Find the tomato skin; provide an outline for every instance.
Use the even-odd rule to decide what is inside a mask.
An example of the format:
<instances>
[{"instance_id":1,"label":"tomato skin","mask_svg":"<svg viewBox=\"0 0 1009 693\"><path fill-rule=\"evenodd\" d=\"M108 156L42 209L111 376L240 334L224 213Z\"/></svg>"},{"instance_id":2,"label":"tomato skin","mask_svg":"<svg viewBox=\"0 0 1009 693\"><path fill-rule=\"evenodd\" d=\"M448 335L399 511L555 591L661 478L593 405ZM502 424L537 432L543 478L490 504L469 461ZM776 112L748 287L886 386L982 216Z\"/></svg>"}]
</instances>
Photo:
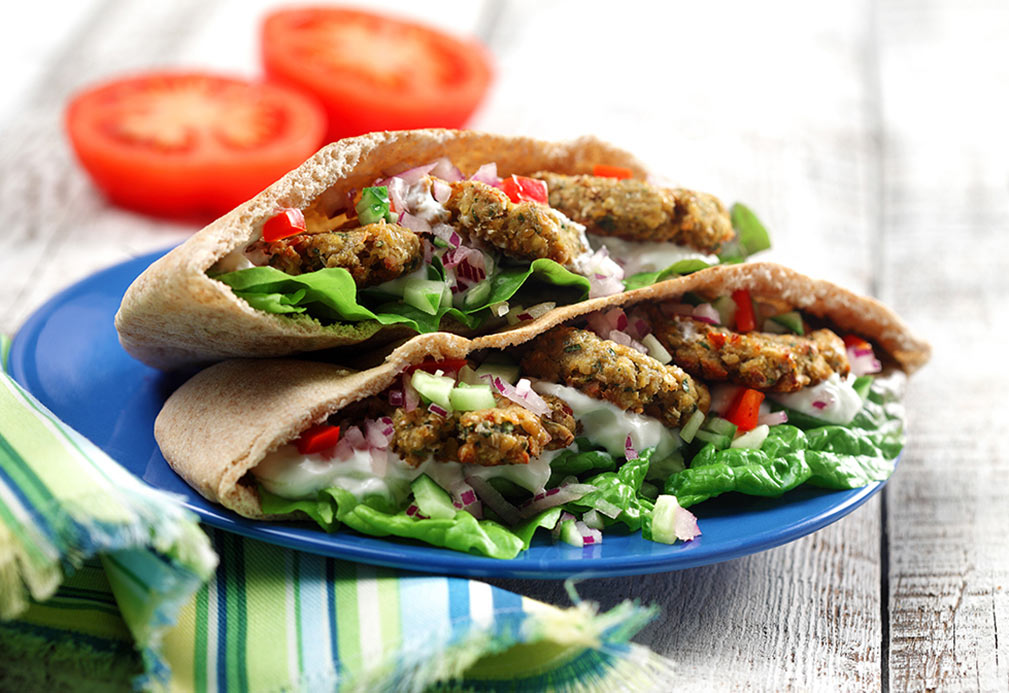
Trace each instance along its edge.
<instances>
[{"instance_id":1,"label":"tomato skin","mask_svg":"<svg viewBox=\"0 0 1009 693\"><path fill-rule=\"evenodd\" d=\"M114 203L134 210L170 218L205 221L217 217L246 201L312 155L321 145L326 120L320 106L310 98L276 85L252 83L206 72L143 72L91 87L74 95L65 112L65 129L78 159L99 189ZM197 127L187 136L161 142L157 128L164 124L170 108L161 113L156 125L149 125L149 137L140 139L122 134L128 117L137 122L136 112L143 112L148 96L189 89L198 94L191 99L204 108L223 104L222 113L228 116L228 108L242 108L250 125L263 128L254 132L255 141L239 142L229 130L225 116L206 132ZM168 121L182 131L182 124Z\"/></svg>"},{"instance_id":2,"label":"tomato skin","mask_svg":"<svg viewBox=\"0 0 1009 693\"><path fill-rule=\"evenodd\" d=\"M303 233L307 229L304 214L299 208L286 208L266 221L262 230L262 241L272 242Z\"/></svg>"},{"instance_id":3,"label":"tomato skin","mask_svg":"<svg viewBox=\"0 0 1009 693\"><path fill-rule=\"evenodd\" d=\"M463 126L485 96L493 75L488 51L479 42L460 39L412 21L354 9L315 7L277 10L264 18L261 33L261 49L264 71L270 79L314 95L325 108L329 123L327 136L330 141L374 131L438 127L458 128Z\"/></svg>"},{"instance_id":4,"label":"tomato skin","mask_svg":"<svg viewBox=\"0 0 1009 693\"><path fill-rule=\"evenodd\" d=\"M328 449L334 446L339 442L340 432L340 427L324 423L313 426L302 433L302 435L294 442L299 453L304 455L317 453Z\"/></svg>"},{"instance_id":5,"label":"tomato skin","mask_svg":"<svg viewBox=\"0 0 1009 693\"><path fill-rule=\"evenodd\" d=\"M500 187L508 196L511 201L516 204L523 201L529 201L541 204L548 204L548 193L547 184L543 181L522 176L513 175L502 180Z\"/></svg>"},{"instance_id":6,"label":"tomato skin","mask_svg":"<svg viewBox=\"0 0 1009 693\"><path fill-rule=\"evenodd\" d=\"M627 179L633 176L631 169L624 167L601 164L596 164L593 168L592 176L603 177L610 177L618 179Z\"/></svg>"}]
</instances>

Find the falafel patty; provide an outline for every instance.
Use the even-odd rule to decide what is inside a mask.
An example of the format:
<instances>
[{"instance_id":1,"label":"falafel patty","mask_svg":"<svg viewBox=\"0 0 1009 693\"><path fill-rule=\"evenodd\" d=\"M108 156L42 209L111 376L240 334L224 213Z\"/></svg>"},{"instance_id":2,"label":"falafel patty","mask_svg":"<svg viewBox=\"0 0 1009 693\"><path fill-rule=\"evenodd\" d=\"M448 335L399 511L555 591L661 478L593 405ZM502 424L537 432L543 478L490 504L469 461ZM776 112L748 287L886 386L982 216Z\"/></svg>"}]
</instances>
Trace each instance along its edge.
<instances>
[{"instance_id":1,"label":"falafel patty","mask_svg":"<svg viewBox=\"0 0 1009 693\"><path fill-rule=\"evenodd\" d=\"M605 236L613 236L635 241L667 241L689 246L703 252L715 253L734 235L729 214L719 199L709 194L678 188L661 188L644 181L584 175L567 175L539 171L532 176L547 182L550 205L571 219L586 226L589 233Z\"/></svg>"},{"instance_id":2,"label":"falafel patty","mask_svg":"<svg viewBox=\"0 0 1009 693\"><path fill-rule=\"evenodd\" d=\"M400 225L380 222L349 230L299 235L272 242L258 241L249 248L252 252L260 251L267 254L269 265L292 275L296 275L321 269L341 267L348 270L359 287L376 285L396 278L418 268L423 256L421 240L415 232Z\"/></svg>"},{"instance_id":3,"label":"falafel patty","mask_svg":"<svg viewBox=\"0 0 1009 693\"><path fill-rule=\"evenodd\" d=\"M816 330L805 336L754 332L741 333L683 316L664 317L658 309L649 308L653 333L672 356L674 362L694 376L708 380L722 380L764 391L793 392L826 380L833 372L845 377L850 369L843 340L829 329Z\"/></svg>"},{"instance_id":4,"label":"falafel patty","mask_svg":"<svg viewBox=\"0 0 1009 693\"><path fill-rule=\"evenodd\" d=\"M673 365L663 365L635 349L602 339L588 331L564 326L555 328L534 339L520 365L525 374L576 388L591 397L607 401L624 410L649 415L672 427L677 426L699 408L706 413L711 399L707 388Z\"/></svg>"},{"instance_id":5,"label":"falafel patty","mask_svg":"<svg viewBox=\"0 0 1009 693\"><path fill-rule=\"evenodd\" d=\"M564 265L570 265L574 259L588 250L581 229L556 211L545 205L529 202L513 203L503 191L478 181L459 181L451 184L452 193L445 205L452 215L450 223L464 235L476 238L495 246L510 256L528 260L547 258Z\"/></svg>"}]
</instances>

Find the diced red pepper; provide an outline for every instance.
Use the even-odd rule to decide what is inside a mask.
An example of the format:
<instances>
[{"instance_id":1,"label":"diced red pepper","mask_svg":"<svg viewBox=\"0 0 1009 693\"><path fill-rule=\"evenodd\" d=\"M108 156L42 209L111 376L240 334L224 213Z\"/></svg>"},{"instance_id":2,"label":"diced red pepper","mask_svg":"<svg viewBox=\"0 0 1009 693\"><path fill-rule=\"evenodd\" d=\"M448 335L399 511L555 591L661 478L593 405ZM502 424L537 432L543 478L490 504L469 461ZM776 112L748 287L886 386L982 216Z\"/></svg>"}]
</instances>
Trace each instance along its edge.
<instances>
[{"instance_id":1,"label":"diced red pepper","mask_svg":"<svg viewBox=\"0 0 1009 693\"><path fill-rule=\"evenodd\" d=\"M340 427L323 423L313 426L302 433L301 437L295 442L299 453L304 454L314 454L332 448L339 442L340 436Z\"/></svg>"},{"instance_id":2,"label":"diced red pepper","mask_svg":"<svg viewBox=\"0 0 1009 693\"><path fill-rule=\"evenodd\" d=\"M593 168L593 175L599 177L610 177L620 179L627 179L632 177L633 173L629 168L602 164L596 164Z\"/></svg>"},{"instance_id":3,"label":"diced red pepper","mask_svg":"<svg viewBox=\"0 0 1009 693\"><path fill-rule=\"evenodd\" d=\"M515 175L503 179L500 186L514 204L523 201L529 201L542 204L548 204L548 193L547 184L541 180Z\"/></svg>"},{"instance_id":4,"label":"diced red pepper","mask_svg":"<svg viewBox=\"0 0 1009 693\"><path fill-rule=\"evenodd\" d=\"M732 292L731 296L736 306L735 319L737 332L746 332L754 330L756 325L752 300L749 291L744 289L740 289Z\"/></svg>"},{"instance_id":5,"label":"diced red pepper","mask_svg":"<svg viewBox=\"0 0 1009 693\"><path fill-rule=\"evenodd\" d=\"M441 370L446 373L456 372L468 364L467 360L463 358L445 359L440 361L426 360L421 363L410 366L406 369L406 373L412 373L419 369L431 373Z\"/></svg>"},{"instance_id":6,"label":"diced red pepper","mask_svg":"<svg viewBox=\"0 0 1009 693\"><path fill-rule=\"evenodd\" d=\"M860 350L867 349L871 350L871 344L854 334L849 334L843 337L843 341L846 347L853 348Z\"/></svg>"},{"instance_id":7,"label":"diced red pepper","mask_svg":"<svg viewBox=\"0 0 1009 693\"><path fill-rule=\"evenodd\" d=\"M757 390L746 388L739 393L725 415L725 419L736 425L739 431L748 431L756 428L759 415L759 408L765 397L764 393Z\"/></svg>"},{"instance_id":8,"label":"diced red pepper","mask_svg":"<svg viewBox=\"0 0 1009 693\"><path fill-rule=\"evenodd\" d=\"M708 333L708 339L711 344L717 349L721 349L725 345L726 341L726 336L722 333L713 331Z\"/></svg>"},{"instance_id":9,"label":"diced red pepper","mask_svg":"<svg viewBox=\"0 0 1009 693\"><path fill-rule=\"evenodd\" d=\"M306 232L306 223L302 210L297 208L286 208L265 222L262 232L262 241L273 242Z\"/></svg>"}]
</instances>

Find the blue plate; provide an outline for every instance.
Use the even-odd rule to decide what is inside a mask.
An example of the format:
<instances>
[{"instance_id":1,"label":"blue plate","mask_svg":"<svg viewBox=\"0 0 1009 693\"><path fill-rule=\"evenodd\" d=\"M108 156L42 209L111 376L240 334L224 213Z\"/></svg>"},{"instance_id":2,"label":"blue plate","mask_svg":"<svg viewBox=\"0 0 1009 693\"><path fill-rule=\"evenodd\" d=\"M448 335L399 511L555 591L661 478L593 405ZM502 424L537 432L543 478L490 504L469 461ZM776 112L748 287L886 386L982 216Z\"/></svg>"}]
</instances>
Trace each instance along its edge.
<instances>
[{"instance_id":1,"label":"blue plate","mask_svg":"<svg viewBox=\"0 0 1009 693\"><path fill-rule=\"evenodd\" d=\"M631 575L674 570L723 561L775 547L822 528L854 510L882 487L882 482L848 492L797 489L781 499L756 499L731 494L694 508L703 534L692 542L670 546L643 540L640 535L607 531L603 544L579 549L541 537L519 558L503 561L459 553L405 541L372 538L349 532L325 533L312 525L249 521L200 497L171 470L157 448L152 425L165 399L189 374L165 375L134 360L121 347L112 321L126 287L161 253L154 253L108 268L64 290L39 309L15 337L10 355L13 376L64 421L82 433L133 473L153 486L179 495L206 524L260 540L318 554L403 569L482 577L554 578Z\"/></svg>"}]
</instances>

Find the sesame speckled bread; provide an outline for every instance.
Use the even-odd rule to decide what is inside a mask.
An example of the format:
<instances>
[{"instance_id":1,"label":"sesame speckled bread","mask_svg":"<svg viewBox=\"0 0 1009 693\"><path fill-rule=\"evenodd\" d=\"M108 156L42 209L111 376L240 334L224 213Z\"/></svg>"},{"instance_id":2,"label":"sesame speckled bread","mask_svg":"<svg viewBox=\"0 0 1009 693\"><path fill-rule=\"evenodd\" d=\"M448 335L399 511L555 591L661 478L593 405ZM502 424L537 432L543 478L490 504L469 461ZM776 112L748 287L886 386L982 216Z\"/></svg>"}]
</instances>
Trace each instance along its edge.
<instances>
[{"instance_id":1,"label":"sesame speckled bread","mask_svg":"<svg viewBox=\"0 0 1009 693\"><path fill-rule=\"evenodd\" d=\"M280 316L257 311L233 294L229 287L207 276L207 270L229 253L259 238L263 223L283 207L327 207L331 201L343 199L350 190L371 184L375 180L445 155L464 171L472 171L485 162L496 161L500 175L548 170L563 173L587 173L597 162L628 167L640 178L647 173L631 155L590 137L563 143L549 143L521 137L509 137L465 131L419 130L375 133L332 143L260 194L214 222L149 267L127 290L115 320L122 344L130 354L156 368L167 369L236 357L278 356L361 343L384 344L412 334L401 327L383 327L373 321L324 325L309 317Z\"/></svg>"},{"instance_id":2,"label":"sesame speckled bread","mask_svg":"<svg viewBox=\"0 0 1009 693\"><path fill-rule=\"evenodd\" d=\"M621 295L591 300L553 311L538 320L501 333L470 339L444 332L416 336L398 347L378 366L359 373L328 364L290 360L233 360L210 367L189 380L168 399L155 424L155 434L167 462L205 497L250 518L263 516L254 487L242 481L268 452L297 437L304 429L355 401L382 392L409 366L428 359L462 358L471 352L519 345L557 325L607 307L673 299L689 291L721 293L746 288L756 297L775 299L874 341L896 364L910 373L928 361L930 345L915 336L892 311L873 299L859 296L826 281L815 280L776 264L756 263L715 267Z\"/></svg>"}]
</instances>

